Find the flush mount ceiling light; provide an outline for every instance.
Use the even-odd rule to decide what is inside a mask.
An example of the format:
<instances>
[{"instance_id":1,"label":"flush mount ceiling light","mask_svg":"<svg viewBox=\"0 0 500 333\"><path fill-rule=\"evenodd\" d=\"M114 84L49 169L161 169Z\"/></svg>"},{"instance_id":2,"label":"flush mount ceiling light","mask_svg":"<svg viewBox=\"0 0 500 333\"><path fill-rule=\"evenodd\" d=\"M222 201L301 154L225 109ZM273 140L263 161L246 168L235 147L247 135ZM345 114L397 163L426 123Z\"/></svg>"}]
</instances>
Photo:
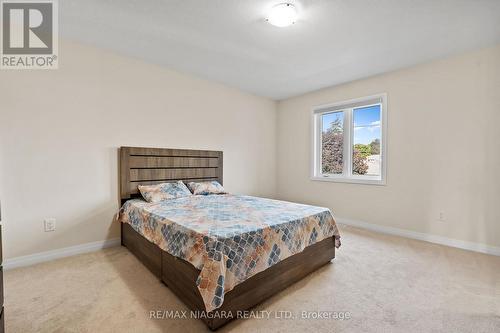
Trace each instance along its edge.
<instances>
[{"instance_id":1,"label":"flush mount ceiling light","mask_svg":"<svg viewBox=\"0 0 500 333\"><path fill-rule=\"evenodd\" d=\"M271 8L268 14L267 21L271 24L278 27L285 27L290 25L296 22L298 14L296 8L292 4L288 3L282 3L276 5Z\"/></svg>"}]
</instances>

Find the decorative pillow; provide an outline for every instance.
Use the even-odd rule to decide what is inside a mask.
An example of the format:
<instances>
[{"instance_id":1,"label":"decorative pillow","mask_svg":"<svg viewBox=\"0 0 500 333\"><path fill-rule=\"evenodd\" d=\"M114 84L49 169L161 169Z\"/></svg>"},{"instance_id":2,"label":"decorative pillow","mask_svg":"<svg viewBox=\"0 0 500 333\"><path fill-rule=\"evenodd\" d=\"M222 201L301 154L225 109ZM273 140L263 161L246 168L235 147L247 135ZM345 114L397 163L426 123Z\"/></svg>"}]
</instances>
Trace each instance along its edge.
<instances>
[{"instance_id":1,"label":"decorative pillow","mask_svg":"<svg viewBox=\"0 0 500 333\"><path fill-rule=\"evenodd\" d=\"M143 197L147 202L154 203L159 202L165 200L173 199L192 195L190 191L182 181L179 181L175 183L164 183L152 185L148 185L144 186L139 184L138 188Z\"/></svg>"},{"instance_id":2,"label":"decorative pillow","mask_svg":"<svg viewBox=\"0 0 500 333\"><path fill-rule=\"evenodd\" d=\"M227 193L220 183L216 181L212 181L208 182L192 182L188 183L188 186L191 191L194 195L200 195L221 194L225 194Z\"/></svg>"}]
</instances>

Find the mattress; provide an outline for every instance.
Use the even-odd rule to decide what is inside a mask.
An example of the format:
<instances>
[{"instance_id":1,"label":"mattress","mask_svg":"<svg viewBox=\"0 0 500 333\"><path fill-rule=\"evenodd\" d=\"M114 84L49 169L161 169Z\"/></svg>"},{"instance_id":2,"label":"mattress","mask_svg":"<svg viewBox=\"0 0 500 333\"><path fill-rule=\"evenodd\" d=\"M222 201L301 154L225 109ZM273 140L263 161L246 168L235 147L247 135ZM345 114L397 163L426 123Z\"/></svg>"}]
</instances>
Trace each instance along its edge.
<instances>
[{"instance_id":1,"label":"mattress","mask_svg":"<svg viewBox=\"0 0 500 333\"><path fill-rule=\"evenodd\" d=\"M313 206L248 196L232 195L212 195L204 196L195 195L156 203L148 203L140 199L128 200L120 210L120 222L130 224L132 228L165 251L174 256L185 260L201 271L196 282L207 311L212 311L222 305L225 293L252 276L301 251L306 247L329 237L334 237L336 247L340 247L340 236L334 219L329 209Z\"/></svg>"}]
</instances>

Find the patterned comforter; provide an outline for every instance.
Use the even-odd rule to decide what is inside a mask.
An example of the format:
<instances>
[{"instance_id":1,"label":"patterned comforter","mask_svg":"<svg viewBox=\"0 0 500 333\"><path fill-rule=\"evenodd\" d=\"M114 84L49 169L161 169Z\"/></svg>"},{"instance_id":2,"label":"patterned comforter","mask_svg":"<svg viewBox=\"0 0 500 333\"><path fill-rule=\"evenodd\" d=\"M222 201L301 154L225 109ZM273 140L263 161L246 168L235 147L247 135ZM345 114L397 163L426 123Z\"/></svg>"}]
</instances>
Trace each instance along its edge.
<instances>
[{"instance_id":1,"label":"patterned comforter","mask_svg":"<svg viewBox=\"0 0 500 333\"><path fill-rule=\"evenodd\" d=\"M131 225L136 231L171 255L185 260L201 271L196 283L208 312L221 306L224 299L224 293L230 291L238 284L284 259L302 251L306 247L329 237L334 237L336 247L340 247L340 236L332 215L328 209L319 207L254 197L233 195L195 195L154 203L148 203L139 199L130 200L125 203L120 212L120 221Z\"/></svg>"}]
</instances>

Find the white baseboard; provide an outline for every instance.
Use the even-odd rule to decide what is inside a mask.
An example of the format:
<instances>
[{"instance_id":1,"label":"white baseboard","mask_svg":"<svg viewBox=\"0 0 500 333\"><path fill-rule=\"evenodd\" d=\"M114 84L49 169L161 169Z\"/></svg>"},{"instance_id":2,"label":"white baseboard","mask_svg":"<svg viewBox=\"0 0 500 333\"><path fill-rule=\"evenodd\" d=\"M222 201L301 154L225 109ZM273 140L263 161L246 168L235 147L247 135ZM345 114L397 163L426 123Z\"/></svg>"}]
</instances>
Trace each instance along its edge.
<instances>
[{"instance_id":1,"label":"white baseboard","mask_svg":"<svg viewBox=\"0 0 500 333\"><path fill-rule=\"evenodd\" d=\"M88 243L78 245L34 254L7 259L4 262L4 270L6 270L31 265L56 259L67 257L99 250L120 245L120 239L118 238L103 241L99 241Z\"/></svg>"},{"instance_id":2,"label":"white baseboard","mask_svg":"<svg viewBox=\"0 0 500 333\"><path fill-rule=\"evenodd\" d=\"M336 221L340 224L356 227L376 232L404 237L438 244L468 250L498 256L500 256L500 247L491 246L479 243L471 242L449 238L436 235L379 225L357 220L336 217ZM8 259L4 260L4 270L27 266L39 263L57 259L99 250L120 245L120 238L102 241L92 242L64 248Z\"/></svg>"},{"instance_id":3,"label":"white baseboard","mask_svg":"<svg viewBox=\"0 0 500 333\"><path fill-rule=\"evenodd\" d=\"M454 239L436 235L385 226L378 225L362 221L343 218L336 218L336 221L340 224L361 228L376 232L404 237L433 243L482 253L498 256L500 256L500 247L497 247L484 244Z\"/></svg>"}]
</instances>

